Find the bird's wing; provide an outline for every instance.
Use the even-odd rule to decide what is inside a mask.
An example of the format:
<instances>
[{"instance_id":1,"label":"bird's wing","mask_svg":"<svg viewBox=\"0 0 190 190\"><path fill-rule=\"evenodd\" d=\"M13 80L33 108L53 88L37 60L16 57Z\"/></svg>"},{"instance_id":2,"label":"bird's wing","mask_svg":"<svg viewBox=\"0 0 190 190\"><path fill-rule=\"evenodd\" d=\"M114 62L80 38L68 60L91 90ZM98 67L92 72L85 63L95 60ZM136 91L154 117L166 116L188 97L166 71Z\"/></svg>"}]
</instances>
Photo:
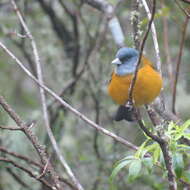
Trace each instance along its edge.
<instances>
[{"instance_id":1,"label":"bird's wing","mask_svg":"<svg viewBox=\"0 0 190 190\"><path fill-rule=\"evenodd\" d=\"M143 55L141 60L143 64L144 65L148 65L152 67L153 69L157 70L155 66L153 64L147 57Z\"/></svg>"},{"instance_id":2,"label":"bird's wing","mask_svg":"<svg viewBox=\"0 0 190 190\"><path fill-rule=\"evenodd\" d=\"M111 74L111 76L108 82L108 84L110 84L113 76L114 74L114 70Z\"/></svg>"}]
</instances>

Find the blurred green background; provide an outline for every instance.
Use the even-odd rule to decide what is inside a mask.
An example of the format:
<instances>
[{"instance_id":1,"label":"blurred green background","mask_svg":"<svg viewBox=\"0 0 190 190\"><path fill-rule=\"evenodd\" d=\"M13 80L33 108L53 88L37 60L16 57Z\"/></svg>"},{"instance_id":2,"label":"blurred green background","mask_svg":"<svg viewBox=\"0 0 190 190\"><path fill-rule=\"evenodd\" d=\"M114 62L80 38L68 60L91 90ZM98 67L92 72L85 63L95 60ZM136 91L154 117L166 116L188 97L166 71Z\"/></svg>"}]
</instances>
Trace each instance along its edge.
<instances>
[{"instance_id":1,"label":"blurred green background","mask_svg":"<svg viewBox=\"0 0 190 190\"><path fill-rule=\"evenodd\" d=\"M45 84L57 93L62 95L63 99L89 118L133 143L140 146L144 139L143 134L137 125L124 122L113 122L112 117L118 106L107 96L107 84L110 78L113 68L110 63L118 49L108 28L104 33L105 25L102 13L79 0L61 0L57 1L45 0L18 0L17 3L24 16L26 22L37 43L40 56ZM150 176L144 175L132 184L127 182L127 169L122 170L111 186L109 182L109 177L116 161L131 153L129 149L107 136L103 135L91 128L85 123L47 96L50 121L52 129L63 154L76 175L87 190L129 189L133 190L166 189L166 182L159 170ZM25 122L36 121L34 131L43 145L44 143L51 155L52 149L45 130L40 100L39 88L31 81L7 54L0 48L0 92ZM161 54L162 68L164 80L164 96L167 109L171 110L172 86L168 72L172 72L173 79L177 60L185 15L173 1L159 0L157 4L155 22ZM35 76L36 74L35 64L29 39L19 37L16 33L24 35L21 25L10 3L5 0L0 1L0 39L24 64ZM190 26L188 26L184 47L177 91L177 113L184 120L189 118L190 89L189 85L190 77L189 73L190 47ZM43 189L39 183L22 172L5 163L0 162L0 190L6 190ZM10 150L32 158L38 160L36 153L25 136L19 132L0 130L0 145ZM133 35L133 26L131 22L133 0L123 1L117 7L116 12L124 32L126 45L134 48ZM150 33L145 48L145 54L154 62L156 61L151 34ZM14 126L15 124L0 107L0 125ZM144 31L148 22L143 6L139 8L140 18L140 29ZM60 174L66 177L64 169L60 165L57 159L53 159L54 166ZM16 181L9 170L19 176L30 187L24 187ZM116 6L117 0L110 0L109 2ZM188 4L181 4L186 8ZM147 119L145 114L144 119L148 123Z\"/></svg>"}]
</instances>

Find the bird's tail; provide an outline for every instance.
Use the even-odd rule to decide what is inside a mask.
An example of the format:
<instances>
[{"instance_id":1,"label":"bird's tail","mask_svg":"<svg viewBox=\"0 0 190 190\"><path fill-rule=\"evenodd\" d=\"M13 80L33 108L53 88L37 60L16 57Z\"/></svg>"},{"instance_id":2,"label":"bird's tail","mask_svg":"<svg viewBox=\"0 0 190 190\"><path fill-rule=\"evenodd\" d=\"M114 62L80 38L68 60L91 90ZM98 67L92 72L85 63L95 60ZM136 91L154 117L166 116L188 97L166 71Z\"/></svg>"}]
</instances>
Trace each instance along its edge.
<instances>
[{"instance_id":1,"label":"bird's tail","mask_svg":"<svg viewBox=\"0 0 190 190\"><path fill-rule=\"evenodd\" d=\"M123 119L128 121L131 122L136 120L134 112L134 109L130 107L130 108L123 105L120 105L114 117L114 118L115 121L119 121L123 120Z\"/></svg>"}]
</instances>

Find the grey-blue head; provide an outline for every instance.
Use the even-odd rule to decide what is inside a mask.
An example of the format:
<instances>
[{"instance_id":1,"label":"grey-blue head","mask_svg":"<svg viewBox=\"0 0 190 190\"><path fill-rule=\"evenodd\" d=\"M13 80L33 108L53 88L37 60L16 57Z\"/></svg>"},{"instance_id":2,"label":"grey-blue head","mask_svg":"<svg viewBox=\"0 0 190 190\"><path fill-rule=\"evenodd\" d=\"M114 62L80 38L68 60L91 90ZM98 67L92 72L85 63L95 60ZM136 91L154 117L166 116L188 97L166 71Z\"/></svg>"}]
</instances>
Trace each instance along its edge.
<instances>
[{"instance_id":1,"label":"grey-blue head","mask_svg":"<svg viewBox=\"0 0 190 190\"><path fill-rule=\"evenodd\" d=\"M116 59L113 60L112 63L117 65L116 72L117 75L124 75L134 73L137 64L139 53L136 49L132 48L122 47L124 48L120 48L116 54Z\"/></svg>"}]
</instances>

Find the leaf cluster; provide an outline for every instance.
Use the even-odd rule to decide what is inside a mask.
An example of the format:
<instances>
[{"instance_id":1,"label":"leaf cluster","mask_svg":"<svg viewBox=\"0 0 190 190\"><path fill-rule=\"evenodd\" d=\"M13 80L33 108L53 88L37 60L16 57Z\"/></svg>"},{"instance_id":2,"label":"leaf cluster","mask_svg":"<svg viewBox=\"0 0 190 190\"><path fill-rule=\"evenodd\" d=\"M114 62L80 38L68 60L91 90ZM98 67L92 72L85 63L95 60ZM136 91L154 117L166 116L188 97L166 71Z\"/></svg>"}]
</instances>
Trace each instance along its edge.
<instances>
[{"instance_id":1,"label":"leaf cluster","mask_svg":"<svg viewBox=\"0 0 190 190\"><path fill-rule=\"evenodd\" d=\"M166 175L166 170L164 161L162 151L159 144L153 141L153 140L146 136L146 140L142 143L138 150L132 155L129 155L118 161L114 166L114 168L110 177L111 183L115 179L118 174L123 168L128 168L127 177L128 182L133 182L137 179L145 174L152 174L157 171L157 168L159 168L161 172L160 172L163 178L163 182ZM172 159L173 165L178 182L181 180L185 181L186 183L190 183L190 171L187 169L188 163L187 161L190 156L189 149L190 151L190 147L182 142L181 141L182 137L190 140L190 133L188 129L190 125L190 120L187 120L184 124L180 125L173 122L169 123L163 135L165 139L167 139L170 152Z\"/></svg>"}]
</instances>

